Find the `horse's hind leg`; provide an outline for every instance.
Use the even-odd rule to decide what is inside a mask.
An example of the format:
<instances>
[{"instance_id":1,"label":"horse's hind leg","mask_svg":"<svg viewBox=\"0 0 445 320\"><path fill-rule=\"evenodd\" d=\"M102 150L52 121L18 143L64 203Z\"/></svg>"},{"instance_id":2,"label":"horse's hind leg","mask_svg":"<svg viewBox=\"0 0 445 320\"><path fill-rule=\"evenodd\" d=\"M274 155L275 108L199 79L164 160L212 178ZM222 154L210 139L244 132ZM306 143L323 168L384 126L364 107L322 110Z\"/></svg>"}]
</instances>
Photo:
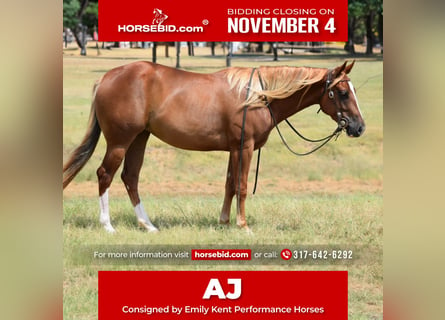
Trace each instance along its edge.
<instances>
[{"instance_id":1,"label":"horse's hind leg","mask_svg":"<svg viewBox=\"0 0 445 320\"><path fill-rule=\"evenodd\" d=\"M100 208L100 223L104 226L105 230L114 234L115 230L111 224L109 212L108 195L108 189L113 179L114 175L121 163L124 157L127 148L121 146L117 147L112 146L108 145L106 153L102 163L100 167L98 168L97 173L99 184Z\"/></svg>"},{"instance_id":2,"label":"horse's hind leg","mask_svg":"<svg viewBox=\"0 0 445 320\"><path fill-rule=\"evenodd\" d=\"M121 177L124 183L131 201L133 205L139 224L150 232L156 232L158 230L151 222L143 206L138 193L138 183L140 170L142 166L146 144L150 133L146 131L144 131L138 135L132 143L126 153L124 162L124 166Z\"/></svg>"}]
</instances>

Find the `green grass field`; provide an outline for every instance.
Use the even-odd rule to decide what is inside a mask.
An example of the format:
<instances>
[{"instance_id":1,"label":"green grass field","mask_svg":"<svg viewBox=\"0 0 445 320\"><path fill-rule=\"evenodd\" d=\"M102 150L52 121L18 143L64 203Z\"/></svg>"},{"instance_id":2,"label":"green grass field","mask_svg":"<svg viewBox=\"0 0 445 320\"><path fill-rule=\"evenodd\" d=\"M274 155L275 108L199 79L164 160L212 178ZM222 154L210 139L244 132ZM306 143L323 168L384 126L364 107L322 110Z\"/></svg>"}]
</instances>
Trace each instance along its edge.
<instances>
[{"instance_id":1,"label":"green grass field","mask_svg":"<svg viewBox=\"0 0 445 320\"><path fill-rule=\"evenodd\" d=\"M246 206L247 220L254 233L250 235L234 226L234 205L232 209L232 227L222 227L218 223L224 192L225 177L228 154L221 152L193 152L176 149L150 136L141 175L140 186L141 198L153 222L162 231L156 234L147 234L137 227L135 216L118 173L110 190L110 210L112 222L118 232L111 236L101 228L98 219L99 212L95 171L101 162L105 147L105 139L101 138L94 154L83 170L63 192L64 214L64 319L97 319L97 270L168 270L172 269L203 270L349 270L349 319L383 319L383 278L382 255L383 233L383 159L383 63L380 59L358 58L350 76L356 88L367 126L365 134L359 139L348 138L344 134L311 156L296 158L287 151L274 130L262 152L259 182L256 196L248 195ZM328 245L361 246L372 249L376 254L365 263L333 266L298 265L294 266L192 265L178 266L170 265L118 266L80 265L73 262L73 255L77 248L84 246L106 245L239 245L245 247L267 245ZM84 134L90 109L92 87L95 80L111 68L137 60L150 60L151 50L133 49L102 50L100 57L91 48L88 57L79 57L77 51L65 50L64 55L63 153L65 157L77 146ZM257 56L248 58L234 58L232 66L288 65L295 66L334 67L344 62L344 57L302 55L297 57L282 56L279 62L272 62L272 56ZM292 123L306 135L314 138L328 135L337 125L325 115L315 113L318 109L315 105L291 118ZM220 51L217 57L211 57L209 48L197 48L195 57L188 57L184 51L181 58L182 69L199 72L212 72L225 67L225 58ZM296 138L286 126L280 125L290 145L303 152L312 147ZM175 66L175 58L163 58L163 51L159 50L158 63ZM249 179L249 191L252 191L254 164Z\"/></svg>"}]
</instances>

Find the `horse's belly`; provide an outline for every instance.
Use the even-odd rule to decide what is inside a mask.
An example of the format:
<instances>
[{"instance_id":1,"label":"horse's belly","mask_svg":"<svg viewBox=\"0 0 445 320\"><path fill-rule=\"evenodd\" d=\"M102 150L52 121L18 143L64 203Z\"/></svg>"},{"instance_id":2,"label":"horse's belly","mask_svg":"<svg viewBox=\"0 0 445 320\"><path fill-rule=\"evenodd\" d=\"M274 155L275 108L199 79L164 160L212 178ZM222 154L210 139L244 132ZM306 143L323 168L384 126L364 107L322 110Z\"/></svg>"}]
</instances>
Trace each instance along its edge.
<instances>
[{"instance_id":1,"label":"horse's belly","mask_svg":"<svg viewBox=\"0 0 445 320\"><path fill-rule=\"evenodd\" d=\"M228 130L227 126L232 122L228 119L232 118L231 111L227 104L221 102L221 98L217 99L218 94L209 94L210 89L202 88L203 92L199 95L191 95L184 89L171 95L158 103L152 103L149 107L149 116L148 127L151 133L170 145L180 148L192 150L228 150L227 134Z\"/></svg>"},{"instance_id":2,"label":"horse's belly","mask_svg":"<svg viewBox=\"0 0 445 320\"><path fill-rule=\"evenodd\" d=\"M225 130L219 126L209 126L208 124L192 125L190 123L178 122L171 123L168 121L163 121L159 123L156 121L150 124L150 132L155 136L166 143L179 148L190 150L204 151L217 150L228 150L228 145Z\"/></svg>"},{"instance_id":3,"label":"horse's belly","mask_svg":"<svg viewBox=\"0 0 445 320\"><path fill-rule=\"evenodd\" d=\"M153 133L155 136L164 142L173 146L183 149L201 151L224 150L228 150L227 144L224 139L220 136L205 136L199 135L193 136L181 134L182 133L174 134L175 133L165 135Z\"/></svg>"}]
</instances>

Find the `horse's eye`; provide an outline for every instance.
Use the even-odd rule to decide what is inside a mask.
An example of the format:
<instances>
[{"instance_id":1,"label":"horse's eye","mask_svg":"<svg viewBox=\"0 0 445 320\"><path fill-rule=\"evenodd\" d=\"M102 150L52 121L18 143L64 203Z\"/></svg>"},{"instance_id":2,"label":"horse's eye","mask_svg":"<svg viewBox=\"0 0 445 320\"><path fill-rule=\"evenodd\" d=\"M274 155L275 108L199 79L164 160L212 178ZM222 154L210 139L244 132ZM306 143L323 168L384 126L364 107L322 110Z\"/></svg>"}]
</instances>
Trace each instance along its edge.
<instances>
[{"instance_id":1,"label":"horse's eye","mask_svg":"<svg viewBox=\"0 0 445 320\"><path fill-rule=\"evenodd\" d=\"M350 93L346 90L339 90L339 92L340 98L344 99L348 98L349 94Z\"/></svg>"}]
</instances>

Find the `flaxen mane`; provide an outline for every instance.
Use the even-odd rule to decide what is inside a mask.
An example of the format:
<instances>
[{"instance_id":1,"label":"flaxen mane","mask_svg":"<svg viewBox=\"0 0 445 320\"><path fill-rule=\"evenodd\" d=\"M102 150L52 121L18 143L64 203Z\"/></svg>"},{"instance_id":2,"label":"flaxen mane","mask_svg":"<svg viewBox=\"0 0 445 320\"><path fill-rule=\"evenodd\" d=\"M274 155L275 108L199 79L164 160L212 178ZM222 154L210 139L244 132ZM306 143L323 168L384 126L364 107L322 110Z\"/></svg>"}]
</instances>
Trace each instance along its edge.
<instances>
[{"instance_id":1,"label":"flaxen mane","mask_svg":"<svg viewBox=\"0 0 445 320\"><path fill-rule=\"evenodd\" d=\"M304 88L306 89L300 100L301 100L312 84L322 80L326 73L325 69L302 67L293 67L284 66L280 67L260 67L253 77L251 83L249 97L244 101L243 105L261 105L266 97L269 102L275 99L283 99ZM236 89L241 98L244 91L248 86L252 71L252 68L233 67L226 70L226 75L231 89ZM261 75L264 87L263 91L261 87L258 76L258 70Z\"/></svg>"}]
</instances>

